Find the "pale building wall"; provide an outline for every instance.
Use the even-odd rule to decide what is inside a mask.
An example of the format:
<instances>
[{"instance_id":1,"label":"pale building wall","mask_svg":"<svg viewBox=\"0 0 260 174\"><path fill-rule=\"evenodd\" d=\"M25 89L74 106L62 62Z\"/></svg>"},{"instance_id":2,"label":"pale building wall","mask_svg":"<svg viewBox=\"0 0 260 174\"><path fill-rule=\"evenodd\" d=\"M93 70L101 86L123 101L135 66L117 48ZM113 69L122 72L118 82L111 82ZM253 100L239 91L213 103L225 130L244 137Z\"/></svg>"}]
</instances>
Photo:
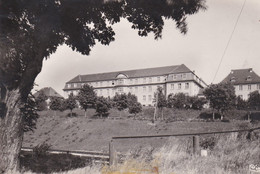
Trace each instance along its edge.
<instances>
[{"instance_id":1,"label":"pale building wall","mask_svg":"<svg viewBox=\"0 0 260 174\"><path fill-rule=\"evenodd\" d=\"M235 94L245 100L248 100L249 96L250 93L257 90L260 92L260 84L245 84L243 85L234 85L235 89Z\"/></svg>"},{"instance_id":2,"label":"pale building wall","mask_svg":"<svg viewBox=\"0 0 260 174\"><path fill-rule=\"evenodd\" d=\"M124 75L119 74L120 78L115 80L100 81L92 82L86 82L88 83L83 82L67 84L66 85L67 88L71 88L71 90L64 92L66 97L73 91L73 94L76 95L81 87L85 84L87 84L93 87L98 97L99 96L108 97L113 98L116 93L131 93L137 96L138 101L143 105L154 105L154 95L157 90L158 86L162 87L167 97L171 93L175 94L178 93L183 93L190 96L194 96L198 94L200 88L199 85L194 82L195 81L198 83L202 83L199 78L190 72L191 73L186 73L172 74L161 76L145 77L131 78L123 77Z\"/></svg>"}]
</instances>

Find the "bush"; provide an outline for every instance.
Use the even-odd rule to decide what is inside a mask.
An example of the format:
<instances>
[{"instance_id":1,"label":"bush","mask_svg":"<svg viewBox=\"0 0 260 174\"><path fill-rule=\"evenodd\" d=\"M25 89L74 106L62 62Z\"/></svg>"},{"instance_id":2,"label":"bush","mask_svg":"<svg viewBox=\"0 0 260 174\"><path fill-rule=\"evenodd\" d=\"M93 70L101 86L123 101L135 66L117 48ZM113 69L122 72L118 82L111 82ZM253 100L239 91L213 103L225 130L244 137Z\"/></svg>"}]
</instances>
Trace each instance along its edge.
<instances>
[{"instance_id":1,"label":"bush","mask_svg":"<svg viewBox=\"0 0 260 174\"><path fill-rule=\"evenodd\" d=\"M104 117L108 117L109 113L108 110L109 112L110 107L111 107L109 102L106 98L102 97L98 97L96 101L96 112L98 116Z\"/></svg>"},{"instance_id":2,"label":"bush","mask_svg":"<svg viewBox=\"0 0 260 174\"><path fill-rule=\"evenodd\" d=\"M33 152L34 156L38 157L41 156L46 156L49 149L50 149L51 145L48 144L44 142L44 143L38 145L33 148Z\"/></svg>"}]
</instances>

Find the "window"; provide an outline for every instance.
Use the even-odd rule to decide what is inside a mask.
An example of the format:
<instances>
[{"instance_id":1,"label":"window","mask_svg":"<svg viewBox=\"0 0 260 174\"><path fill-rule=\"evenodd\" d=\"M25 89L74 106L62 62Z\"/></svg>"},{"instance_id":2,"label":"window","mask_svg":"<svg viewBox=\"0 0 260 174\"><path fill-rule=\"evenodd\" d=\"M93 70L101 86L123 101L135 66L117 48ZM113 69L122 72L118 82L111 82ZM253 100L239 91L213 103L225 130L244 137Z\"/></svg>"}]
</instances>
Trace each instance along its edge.
<instances>
[{"instance_id":1,"label":"window","mask_svg":"<svg viewBox=\"0 0 260 174\"><path fill-rule=\"evenodd\" d=\"M177 79L177 75L175 74L174 73L173 79L176 80Z\"/></svg>"},{"instance_id":2,"label":"window","mask_svg":"<svg viewBox=\"0 0 260 174\"><path fill-rule=\"evenodd\" d=\"M181 89L181 83L178 84L178 89Z\"/></svg>"},{"instance_id":3,"label":"window","mask_svg":"<svg viewBox=\"0 0 260 174\"><path fill-rule=\"evenodd\" d=\"M173 91L174 87L174 84L171 84L171 88Z\"/></svg>"},{"instance_id":4,"label":"window","mask_svg":"<svg viewBox=\"0 0 260 174\"><path fill-rule=\"evenodd\" d=\"M185 89L189 89L189 83L185 83Z\"/></svg>"},{"instance_id":5,"label":"window","mask_svg":"<svg viewBox=\"0 0 260 174\"><path fill-rule=\"evenodd\" d=\"M118 87L118 92L121 93L123 92L123 88L121 86L119 89Z\"/></svg>"},{"instance_id":6,"label":"window","mask_svg":"<svg viewBox=\"0 0 260 174\"><path fill-rule=\"evenodd\" d=\"M183 74L183 79L186 79L186 74Z\"/></svg>"},{"instance_id":7,"label":"window","mask_svg":"<svg viewBox=\"0 0 260 174\"><path fill-rule=\"evenodd\" d=\"M239 90L243 90L243 86L241 85L239 85Z\"/></svg>"},{"instance_id":8,"label":"window","mask_svg":"<svg viewBox=\"0 0 260 174\"><path fill-rule=\"evenodd\" d=\"M138 90L138 87L135 87L135 91L137 94Z\"/></svg>"},{"instance_id":9,"label":"window","mask_svg":"<svg viewBox=\"0 0 260 174\"><path fill-rule=\"evenodd\" d=\"M98 86L98 82L97 83L96 81L95 86Z\"/></svg>"},{"instance_id":10,"label":"window","mask_svg":"<svg viewBox=\"0 0 260 174\"><path fill-rule=\"evenodd\" d=\"M74 88L78 87L77 86L76 82L75 84L74 82Z\"/></svg>"},{"instance_id":11,"label":"window","mask_svg":"<svg viewBox=\"0 0 260 174\"><path fill-rule=\"evenodd\" d=\"M107 89L107 95L109 95L110 91L109 93L109 89Z\"/></svg>"},{"instance_id":12,"label":"window","mask_svg":"<svg viewBox=\"0 0 260 174\"><path fill-rule=\"evenodd\" d=\"M152 95L149 95L148 98L149 101L152 101Z\"/></svg>"},{"instance_id":13,"label":"window","mask_svg":"<svg viewBox=\"0 0 260 174\"><path fill-rule=\"evenodd\" d=\"M235 79L235 78L236 77L232 77L230 81L233 82L237 81Z\"/></svg>"},{"instance_id":14,"label":"window","mask_svg":"<svg viewBox=\"0 0 260 174\"><path fill-rule=\"evenodd\" d=\"M248 90L251 90L251 85L248 85Z\"/></svg>"},{"instance_id":15,"label":"window","mask_svg":"<svg viewBox=\"0 0 260 174\"><path fill-rule=\"evenodd\" d=\"M118 82L119 86L120 85L124 84L124 79L119 79Z\"/></svg>"},{"instance_id":16,"label":"window","mask_svg":"<svg viewBox=\"0 0 260 174\"><path fill-rule=\"evenodd\" d=\"M143 95L143 101L146 101L146 97L147 96Z\"/></svg>"},{"instance_id":17,"label":"window","mask_svg":"<svg viewBox=\"0 0 260 174\"><path fill-rule=\"evenodd\" d=\"M143 78L143 83L146 83L146 78Z\"/></svg>"},{"instance_id":18,"label":"window","mask_svg":"<svg viewBox=\"0 0 260 174\"><path fill-rule=\"evenodd\" d=\"M157 77L157 82L160 82L160 77Z\"/></svg>"},{"instance_id":19,"label":"window","mask_svg":"<svg viewBox=\"0 0 260 174\"><path fill-rule=\"evenodd\" d=\"M152 83L152 77L149 78L149 83Z\"/></svg>"},{"instance_id":20,"label":"window","mask_svg":"<svg viewBox=\"0 0 260 174\"><path fill-rule=\"evenodd\" d=\"M109 86L109 81L107 81L107 86Z\"/></svg>"},{"instance_id":21,"label":"window","mask_svg":"<svg viewBox=\"0 0 260 174\"><path fill-rule=\"evenodd\" d=\"M102 84L104 83L100 82L100 86L104 85Z\"/></svg>"},{"instance_id":22,"label":"window","mask_svg":"<svg viewBox=\"0 0 260 174\"><path fill-rule=\"evenodd\" d=\"M134 83L133 82L132 78L131 80L130 78L130 84Z\"/></svg>"},{"instance_id":23,"label":"window","mask_svg":"<svg viewBox=\"0 0 260 174\"><path fill-rule=\"evenodd\" d=\"M146 87L144 85L143 90L143 92L146 92Z\"/></svg>"},{"instance_id":24,"label":"window","mask_svg":"<svg viewBox=\"0 0 260 174\"><path fill-rule=\"evenodd\" d=\"M257 84L257 89L260 89L260 84Z\"/></svg>"},{"instance_id":25,"label":"window","mask_svg":"<svg viewBox=\"0 0 260 174\"><path fill-rule=\"evenodd\" d=\"M71 86L71 84L67 84L67 87L70 88Z\"/></svg>"},{"instance_id":26,"label":"window","mask_svg":"<svg viewBox=\"0 0 260 174\"><path fill-rule=\"evenodd\" d=\"M138 83L138 79L135 79L135 83L137 84Z\"/></svg>"},{"instance_id":27,"label":"window","mask_svg":"<svg viewBox=\"0 0 260 174\"><path fill-rule=\"evenodd\" d=\"M114 85L114 81L112 81L112 85Z\"/></svg>"},{"instance_id":28,"label":"window","mask_svg":"<svg viewBox=\"0 0 260 174\"><path fill-rule=\"evenodd\" d=\"M129 87L130 92L132 93L133 91L132 87Z\"/></svg>"},{"instance_id":29,"label":"window","mask_svg":"<svg viewBox=\"0 0 260 174\"><path fill-rule=\"evenodd\" d=\"M152 86L149 86L149 92L152 92Z\"/></svg>"}]
</instances>

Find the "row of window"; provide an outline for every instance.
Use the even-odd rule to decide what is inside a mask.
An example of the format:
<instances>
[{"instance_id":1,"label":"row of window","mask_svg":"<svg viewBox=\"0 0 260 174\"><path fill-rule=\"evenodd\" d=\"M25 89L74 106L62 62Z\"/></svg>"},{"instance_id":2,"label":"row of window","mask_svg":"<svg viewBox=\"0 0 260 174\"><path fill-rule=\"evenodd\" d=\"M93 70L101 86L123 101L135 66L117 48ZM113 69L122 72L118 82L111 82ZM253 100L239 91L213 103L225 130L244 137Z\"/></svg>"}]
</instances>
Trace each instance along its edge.
<instances>
[{"instance_id":1,"label":"row of window","mask_svg":"<svg viewBox=\"0 0 260 174\"><path fill-rule=\"evenodd\" d=\"M175 89L175 85L177 85L177 89L179 90L182 89L182 85L184 85L181 83L177 83L179 84L171 84L171 90L174 90ZM189 83L185 83L184 86L185 84L184 89L189 89L190 88L190 84Z\"/></svg>"},{"instance_id":2,"label":"row of window","mask_svg":"<svg viewBox=\"0 0 260 174\"><path fill-rule=\"evenodd\" d=\"M152 95L147 95L149 96L143 95L143 102L146 102L148 100L150 103L152 100Z\"/></svg>"},{"instance_id":3,"label":"row of window","mask_svg":"<svg viewBox=\"0 0 260 174\"><path fill-rule=\"evenodd\" d=\"M92 86L97 87L114 86L116 84L115 81L102 81L98 82L86 83L88 84ZM72 84L67 84L67 87L70 88L75 88L83 86L85 83L70 83ZM142 83L153 83L153 81L154 81L152 77L145 77L143 78L142 79ZM139 83L141 79L139 78L135 78L137 79L129 79L129 84L139 84ZM117 82L118 85L122 85L125 84L125 79L118 79ZM163 78L161 77L157 77L157 82L161 82Z\"/></svg>"},{"instance_id":4,"label":"row of window","mask_svg":"<svg viewBox=\"0 0 260 174\"><path fill-rule=\"evenodd\" d=\"M238 89L241 90L243 90L243 87L246 87L246 85L239 85ZM250 83L248 86L247 84L247 89L250 90L251 90L252 86ZM257 84L257 88L259 91L260 87L260 84Z\"/></svg>"}]
</instances>

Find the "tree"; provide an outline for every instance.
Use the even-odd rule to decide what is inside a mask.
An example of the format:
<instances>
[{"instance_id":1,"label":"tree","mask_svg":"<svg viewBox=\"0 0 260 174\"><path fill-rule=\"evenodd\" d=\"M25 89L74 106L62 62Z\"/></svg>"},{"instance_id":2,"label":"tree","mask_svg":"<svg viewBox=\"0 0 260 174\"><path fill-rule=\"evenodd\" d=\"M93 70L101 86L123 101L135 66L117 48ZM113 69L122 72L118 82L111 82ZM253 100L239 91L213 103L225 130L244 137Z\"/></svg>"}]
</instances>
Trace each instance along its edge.
<instances>
[{"instance_id":1,"label":"tree","mask_svg":"<svg viewBox=\"0 0 260 174\"><path fill-rule=\"evenodd\" d=\"M75 107L76 109L77 104L76 99L73 95L73 94L72 92L66 100L65 98L65 103L66 109L69 109L70 111L70 116L72 116L72 111Z\"/></svg>"},{"instance_id":2,"label":"tree","mask_svg":"<svg viewBox=\"0 0 260 174\"><path fill-rule=\"evenodd\" d=\"M247 109L248 105L248 102L244 100L239 96L237 97L236 98L236 108L239 110L243 110Z\"/></svg>"},{"instance_id":3,"label":"tree","mask_svg":"<svg viewBox=\"0 0 260 174\"><path fill-rule=\"evenodd\" d=\"M260 95L258 91L254 91L249 94L248 104L251 109L258 110L260 107Z\"/></svg>"},{"instance_id":4,"label":"tree","mask_svg":"<svg viewBox=\"0 0 260 174\"><path fill-rule=\"evenodd\" d=\"M128 107L129 107L129 112L130 114L134 114L134 120L135 118L137 113L143 112L142 111L142 107L141 103L137 102L135 103L130 103Z\"/></svg>"},{"instance_id":5,"label":"tree","mask_svg":"<svg viewBox=\"0 0 260 174\"><path fill-rule=\"evenodd\" d=\"M47 102L46 101L48 98L44 93L43 91L39 91L39 92L36 98L35 97L36 101L37 107L39 111L42 111L47 109Z\"/></svg>"},{"instance_id":6,"label":"tree","mask_svg":"<svg viewBox=\"0 0 260 174\"><path fill-rule=\"evenodd\" d=\"M102 97L98 97L96 101L96 112L99 116L103 117L103 116L107 117L109 114L108 112L110 108L110 104L108 100L105 98L101 96Z\"/></svg>"},{"instance_id":7,"label":"tree","mask_svg":"<svg viewBox=\"0 0 260 174\"><path fill-rule=\"evenodd\" d=\"M78 94L77 99L78 100L80 105L85 111L85 118L86 116L86 112L88 108L93 108L95 105L96 99L97 97L93 87L86 84L80 89L80 90Z\"/></svg>"},{"instance_id":8,"label":"tree","mask_svg":"<svg viewBox=\"0 0 260 174\"><path fill-rule=\"evenodd\" d=\"M157 93L156 91L154 95L155 97L154 96L155 100L155 106L154 121L156 118L156 110L158 107L158 110L161 114L162 120L164 119L163 112L163 108L167 106L167 102L166 97L163 92L163 88L162 87L158 87L157 89Z\"/></svg>"},{"instance_id":9,"label":"tree","mask_svg":"<svg viewBox=\"0 0 260 174\"><path fill-rule=\"evenodd\" d=\"M43 60L55 52L58 46L65 44L84 55L88 55L91 49L98 42L102 44L107 45L114 40L114 32L111 26L120 21L121 16L125 18L131 23L133 29L137 29L140 36L147 36L147 34L153 32L155 35L155 39L160 38L164 23L163 18L170 19L176 22L176 26L183 33L187 32L186 16L193 14L205 9L204 0L180 0L176 2L169 0L164 0L160 1L154 0L149 1L143 0L132 0L112 1L97 0L93 1L87 0L67 1L55 0L42 0L38 1L30 0L18 0L12 1L4 0L0 0L0 46L1 50L0 55L0 82L1 96L0 104L1 108L0 131L0 137L2 137L0 145L0 167L2 172L6 172L12 170L17 170L18 165L18 155L21 148L23 120L20 111L21 106L26 103L28 95L33 86L35 79L41 70Z\"/></svg>"},{"instance_id":10,"label":"tree","mask_svg":"<svg viewBox=\"0 0 260 174\"><path fill-rule=\"evenodd\" d=\"M215 84L211 85L207 88L204 90L204 94L209 101L210 102L210 106L213 110L213 119L215 118L214 115L214 111L215 109L220 113L222 118L224 117L224 112L233 107L234 107L235 103L235 98L236 98L234 86L232 84L228 83L222 83L220 84Z\"/></svg>"},{"instance_id":11,"label":"tree","mask_svg":"<svg viewBox=\"0 0 260 174\"><path fill-rule=\"evenodd\" d=\"M127 104L129 109L129 113L132 114L134 114L134 120L135 118L137 113L140 113L142 111L142 107L141 103L138 102L137 98L138 97L130 93L128 93L127 98Z\"/></svg>"},{"instance_id":12,"label":"tree","mask_svg":"<svg viewBox=\"0 0 260 174\"><path fill-rule=\"evenodd\" d=\"M115 107L120 111L124 110L124 109L128 108L128 99L127 95L123 93L124 94L120 94L116 93L116 94L113 98L114 104L115 102Z\"/></svg>"},{"instance_id":13,"label":"tree","mask_svg":"<svg viewBox=\"0 0 260 174\"><path fill-rule=\"evenodd\" d=\"M55 111L55 117L56 115L56 111L58 110L62 110L63 105L62 107L63 103L64 105L62 98L58 97L51 97L50 105L50 109L54 111Z\"/></svg>"}]
</instances>

